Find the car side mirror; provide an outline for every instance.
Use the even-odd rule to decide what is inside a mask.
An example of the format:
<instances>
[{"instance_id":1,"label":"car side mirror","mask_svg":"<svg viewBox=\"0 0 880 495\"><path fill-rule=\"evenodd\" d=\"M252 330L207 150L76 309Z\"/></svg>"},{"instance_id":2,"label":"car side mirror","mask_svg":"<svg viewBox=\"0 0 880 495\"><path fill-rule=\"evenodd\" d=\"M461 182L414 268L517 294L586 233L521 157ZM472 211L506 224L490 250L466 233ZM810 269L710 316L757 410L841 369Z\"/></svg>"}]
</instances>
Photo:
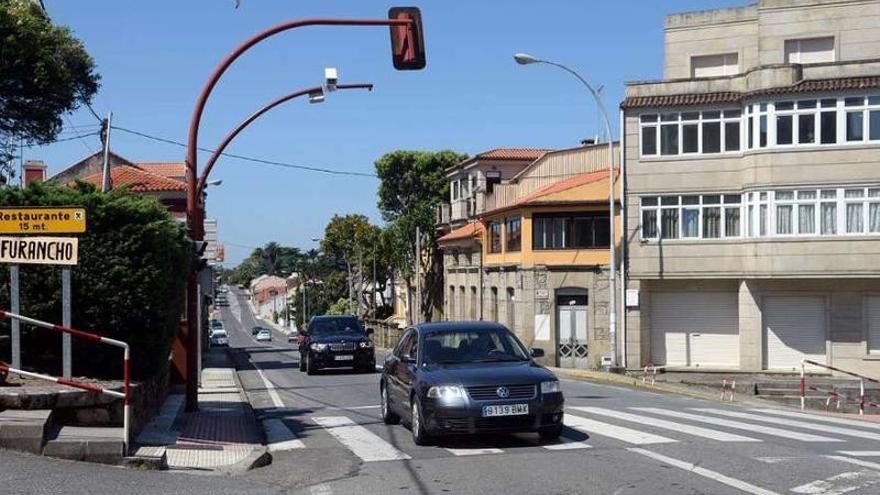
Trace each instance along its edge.
<instances>
[{"instance_id":1,"label":"car side mirror","mask_svg":"<svg viewBox=\"0 0 880 495\"><path fill-rule=\"evenodd\" d=\"M544 349L540 348L531 348L530 350L530 354L532 358L540 358L545 356L545 352Z\"/></svg>"},{"instance_id":2,"label":"car side mirror","mask_svg":"<svg viewBox=\"0 0 880 495\"><path fill-rule=\"evenodd\" d=\"M400 357L401 361L401 362L409 364L415 363L417 361L416 360L413 356L409 355L404 355Z\"/></svg>"},{"instance_id":3,"label":"car side mirror","mask_svg":"<svg viewBox=\"0 0 880 495\"><path fill-rule=\"evenodd\" d=\"M369 328L366 328L366 334L368 335L372 335L374 334L374 330L375 329L367 327Z\"/></svg>"}]
</instances>

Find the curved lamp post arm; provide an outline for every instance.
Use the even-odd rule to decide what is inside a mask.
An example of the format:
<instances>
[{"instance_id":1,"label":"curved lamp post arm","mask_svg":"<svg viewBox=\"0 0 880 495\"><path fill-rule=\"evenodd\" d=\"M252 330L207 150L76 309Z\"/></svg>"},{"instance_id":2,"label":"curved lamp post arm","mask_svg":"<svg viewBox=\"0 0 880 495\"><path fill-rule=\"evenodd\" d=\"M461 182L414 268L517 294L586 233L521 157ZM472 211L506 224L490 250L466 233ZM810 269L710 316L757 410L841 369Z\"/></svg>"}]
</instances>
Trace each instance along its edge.
<instances>
[{"instance_id":1,"label":"curved lamp post arm","mask_svg":"<svg viewBox=\"0 0 880 495\"><path fill-rule=\"evenodd\" d=\"M188 142L186 159L187 173L187 218L195 232L197 238L201 238L199 222L195 221L197 206L197 153L198 135L201 118L208 99L214 87L231 64L246 51L258 43L276 34L300 27L317 25L358 26L408 26L414 22L410 19L318 19L306 19L286 22L268 29L250 38L229 53L216 68L201 91L192 115L188 137Z\"/></svg>"},{"instance_id":2,"label":"curved lamp post arm","mask_svg":"<svg viewBox=\"0 0 880 495\"><path fill-rule=\"evenodd\" d=\"M593 97L602 116L605 122L607 133L608 131L609 141L613 142L613 138L610 121L608 114L603 101L596 90L578 73L574 70L564 65L555 62L544 60L539 62L557 67L571 74L581 82L586 87Z\"/></svg>"},{"instance_id":3,"label":"curved lamp post arm","mask_svg":"<svg viewBox=\"0 0 880 495\"><path fill-rule=\"evenodd\" d=\"M208 177L212 169L216 162L234 138L250 124L264 114L274 108L282 104L298 97L321 91L324 89L320 86L316 86L299 90L276 99L261 108L239 123L237 127L230 132L212 154L205 166L198 181L197 190L197 194L201 194L205 189ZM374 84L364 83L358 83L354 84L336 84L336 90L361 89L372 90Z\"/></svg>"}]
</instances>

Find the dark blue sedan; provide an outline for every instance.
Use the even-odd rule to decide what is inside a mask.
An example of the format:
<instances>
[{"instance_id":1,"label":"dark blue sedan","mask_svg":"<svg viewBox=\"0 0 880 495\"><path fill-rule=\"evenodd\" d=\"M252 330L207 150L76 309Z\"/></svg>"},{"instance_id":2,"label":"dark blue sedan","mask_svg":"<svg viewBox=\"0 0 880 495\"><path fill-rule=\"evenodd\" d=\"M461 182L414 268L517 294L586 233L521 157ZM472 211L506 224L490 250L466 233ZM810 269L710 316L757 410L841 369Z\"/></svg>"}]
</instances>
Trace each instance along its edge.
<instances>
[{"instance_id":1,"label":"dark blue sedan","mask_svg":"<svg viewBox=\"0 0 880 495\"><path fill-rule=\"evenodd\" d=\"M505 326L486 322L447 322L423 324L407 329L392 352L386 358L380 383L382 417L386 424L396 424L403 418L408 419L416 445L427 445L436 436L493 432L537 432L545 441L560 437L563 426L563 396L557 379L553 373L534 362L532 358L544 355L541 349L528 350Z\"/></svg>"}]
</instances>

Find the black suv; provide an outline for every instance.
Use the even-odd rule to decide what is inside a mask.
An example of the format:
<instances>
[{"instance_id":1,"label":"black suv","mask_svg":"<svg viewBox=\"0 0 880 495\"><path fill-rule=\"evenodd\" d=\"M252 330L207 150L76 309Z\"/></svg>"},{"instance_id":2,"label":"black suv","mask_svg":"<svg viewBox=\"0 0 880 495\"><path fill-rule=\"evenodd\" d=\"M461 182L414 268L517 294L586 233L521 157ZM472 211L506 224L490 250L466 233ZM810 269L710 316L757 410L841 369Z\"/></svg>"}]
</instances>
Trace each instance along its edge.
<instances>
[{"instance_id":1,"label":"black suv","mask_svg":"<svg viewBox=\"0 0 880 495\"><path fill-rule=\"evenodd\" d=\"M357 371L370 372L375 372L375 356L373 343L368 336L372 333L372 329L366 329L356 316L331 316L317 316L312 318L299 344L300 360L300 371L305 371L310 375L322 368L335 368L346 367L353 368Z\"/></svg>"}]
</instances>

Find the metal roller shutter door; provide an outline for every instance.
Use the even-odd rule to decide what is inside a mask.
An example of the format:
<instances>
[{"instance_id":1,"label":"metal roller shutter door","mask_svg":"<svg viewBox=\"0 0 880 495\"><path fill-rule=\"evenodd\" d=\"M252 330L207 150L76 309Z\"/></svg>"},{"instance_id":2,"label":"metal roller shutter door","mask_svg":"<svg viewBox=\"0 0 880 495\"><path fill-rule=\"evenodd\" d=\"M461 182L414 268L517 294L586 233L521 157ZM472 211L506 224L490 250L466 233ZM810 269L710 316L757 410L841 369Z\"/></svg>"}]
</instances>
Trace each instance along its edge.
<instances>
[{"instance_id":1,"label":"metal roller shutter door","mask_svg":"<svg viewBox=\"0 0 880 495\"><path fill-rule=\"evenodd\" d=\"M656 292L651 294L652 361L657 365L710 368L739 368L739 353L738 308L736 292Z\"/></svg>"},{"instance_id":2,"label":"metal roller shutter door","mask_svg":"<svg viewBox=\"0 0 880 495\"><path fill-rule=\"evenodd\" d=\"M826 321L825 298L820 296L769 296L764 299L764 309L766 368L770 370L800 370L801 359L805 358L821 363L826 363Z\"/></svg>"},{"instance_id":3,"label":"metal roller shutter door","mask_svg":"<svg viewBox=\"0 0 880 495\"><path fill-rule=\"evenodd\" d=\"M868 352L873 355L880 355L880 296L871 296L866 299L867 309L867 321L868 333L867 338Z\"/></svg>"}]
</instances>

